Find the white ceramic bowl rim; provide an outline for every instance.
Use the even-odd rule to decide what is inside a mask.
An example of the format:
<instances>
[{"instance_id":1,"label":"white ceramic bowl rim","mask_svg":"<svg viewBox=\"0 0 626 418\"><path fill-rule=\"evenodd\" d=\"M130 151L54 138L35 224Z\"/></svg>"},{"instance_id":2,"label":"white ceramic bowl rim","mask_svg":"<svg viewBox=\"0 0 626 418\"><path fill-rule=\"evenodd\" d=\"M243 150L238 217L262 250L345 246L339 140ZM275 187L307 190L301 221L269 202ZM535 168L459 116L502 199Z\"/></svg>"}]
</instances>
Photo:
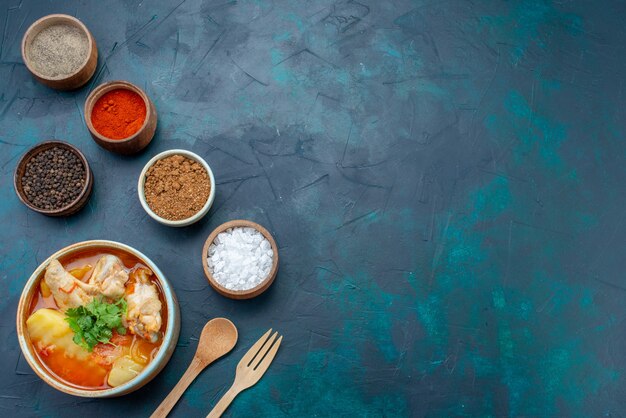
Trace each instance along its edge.
<instances>
[{"instance_id":1,"label":"white ceramic bowl rim","mask_svg":"<svg viewBox=\"0 0 626 418\"><path fill-rule=\"evenodd\" d=\"M46 80L56 81L69 79L77 74L85 67L91 56L94 46L93 38L90 35L89 30L85 24L77 18L73 16L65 14L51 14L42 17L31 24L31 25L26 31L23 39L24 51L25 56L23 57L26 67L33 73L39 77ZM76 71L68 75L61 75L54 77L45 76L36 70L31 64L27 56L30 45L26 45L26 35L29 31L37 26L42 22L50 17L54 17L71 22L73 26L80 28L84 32L88 39L89 47L87 55L85 59L81 64ZM31 42L37 34L31 38Z\"/></svg>"},{"instance_id":2,"label":"white ceramic bowl rim","mask_svg":"<svg viewBox=\"0 0 626 418\"><path fill-rule=\"evenodd\" d=\"M181 149L170 149L162 152L156 155L148 161L142 170L139 177L137 189L140 202L144 210L155 220L165 225L177 227L182 226L186 226L194 223L203 217L209 210L213 203L215 196L215 179L212 170L206 161L197 154L187 150ZM144 187L147 170L158 161L173 155L181 155L199 162L206 170L210 178L211 188L209 196L203 207L196 213L192 216L188 218L180 220L169 220L161 217L154 212L149 206L145 198Z\"/></svg>"},{"instance_id":3,"label":"white ceramic bowl rim","mask_svg":"<svg viewBox=\"0 0 626 418\"><path fill-rule=\"evenodd\" d=\"M68 252L76 251L82 248L95 247L118 247L140 258L158 277L168 309L168 320L164 338L155 358L135 377L128 382L114 388L99 390L84 390L64 383L42 366L29 349L29 343L26 338L26 332L18 336L20 346L24 356L31 367L50 377L49 383L58 390L84 397L111 397L122 394L134 386L141 382L143 376L151 375L160 365L161 361L167 356L166 349L172 342L175 325L175 309L174 291L161 271L148 257L139 251L125 244L107 240L91 240L73 244L70 249L64 248L51 255L35 270L26 283L20 301L20 306L26 296L27 289L31 288L52 259L64 255Z\"/></svg>"}]
</instances>

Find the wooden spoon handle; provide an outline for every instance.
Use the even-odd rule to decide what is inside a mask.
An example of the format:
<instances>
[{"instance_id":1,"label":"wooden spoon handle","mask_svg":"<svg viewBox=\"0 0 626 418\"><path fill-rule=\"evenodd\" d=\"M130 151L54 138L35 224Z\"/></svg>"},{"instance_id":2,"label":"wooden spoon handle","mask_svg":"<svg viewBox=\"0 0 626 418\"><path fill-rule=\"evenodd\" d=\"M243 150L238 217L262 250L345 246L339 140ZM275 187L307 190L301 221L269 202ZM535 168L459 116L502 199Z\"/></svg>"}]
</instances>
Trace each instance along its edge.
<instances>
[{"instance_id":1,"label":"wooden spoon handle","mask_svg":"<svg viewBox=\"0 0 626 418\"><path fill-rule=\"evenodd\" d=\"M233 400L241 391L240 389L236 388L234 384L230 389L226 392L212 410L207 416L206 418L219 418L225 411L229 406Z\"/></svg>"},{"instance_id":2,"label":"wooden spoon handle","mask_svg":"<svg viewBox=\"0 0 626 418\"><path fill-rule=\"evenodd\" d=\"M200 360L194 357L191 363L186 371L177 384L154 412L150 418L165 418L176 404L182 395L188 387L198 375L207 365L202 363Z\"/></svg>"}]
</instances>

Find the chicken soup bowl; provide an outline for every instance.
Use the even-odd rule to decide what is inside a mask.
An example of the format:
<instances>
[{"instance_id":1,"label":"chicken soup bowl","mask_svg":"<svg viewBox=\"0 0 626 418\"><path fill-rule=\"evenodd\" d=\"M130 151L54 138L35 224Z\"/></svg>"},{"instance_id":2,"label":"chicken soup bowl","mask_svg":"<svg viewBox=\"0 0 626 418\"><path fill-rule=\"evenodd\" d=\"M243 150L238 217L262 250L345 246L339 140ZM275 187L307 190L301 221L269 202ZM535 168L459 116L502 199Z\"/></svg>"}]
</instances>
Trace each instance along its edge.
<instances>
[{"instance_id":1,"label":"chicken soup bowl","mask_svg":"<svg viewBox=\"0 0 626 418\"><path fill-rule=\"evenodd\" d=\"M128 394L144 386L164 368L174 351L180 332L180 316L178 303L173 289L159 268L146 256L139 251L125 244L103 240L93 240L73 244L53 254L36 269L27 281L19 301L16 320L18 340L24 357L38 376L53 388L71 395L90 398L107 398ZM97 315L93 321L81 318L92 314ZM99 341L90 338L97 330ZM108 331L96 327L112 327Z\"/></svg>"}]
</instances>

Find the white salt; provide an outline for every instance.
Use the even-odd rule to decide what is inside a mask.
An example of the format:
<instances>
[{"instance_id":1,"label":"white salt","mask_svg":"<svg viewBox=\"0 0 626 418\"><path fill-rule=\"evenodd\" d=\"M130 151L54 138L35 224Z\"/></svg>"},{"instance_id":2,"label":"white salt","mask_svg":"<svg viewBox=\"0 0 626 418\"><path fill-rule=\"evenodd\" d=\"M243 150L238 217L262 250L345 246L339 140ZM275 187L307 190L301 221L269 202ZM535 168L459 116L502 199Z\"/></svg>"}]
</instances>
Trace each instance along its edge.
<instances>
[{"instance_id":1,"label":"white salt","mask_svg":"<svg viewBox=\"0 0 626 418\"><path fill-rule=\"evenodd\" d=\"M214 279L221 285L230 290L248 290L257 286L268 277L273 263L274 253L268 240L256 229L247 227L229 228L217 236L209 247L207 257L207 264Z\"/></svg>"}]
</instances>

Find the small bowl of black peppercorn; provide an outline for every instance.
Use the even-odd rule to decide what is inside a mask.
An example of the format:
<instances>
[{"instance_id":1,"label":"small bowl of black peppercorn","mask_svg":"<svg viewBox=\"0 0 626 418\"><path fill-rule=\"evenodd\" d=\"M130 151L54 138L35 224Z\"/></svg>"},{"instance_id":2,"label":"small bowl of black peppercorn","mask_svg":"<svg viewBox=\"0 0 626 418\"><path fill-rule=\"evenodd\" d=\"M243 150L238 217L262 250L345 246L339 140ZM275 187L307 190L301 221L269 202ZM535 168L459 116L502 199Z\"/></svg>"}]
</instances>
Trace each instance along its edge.
<instances>
[{"instance_id":1,"label":"small bowl of black peppercorn","mask_svg":"<svg viewBox=\"0 0 626 418\"><path fill-rule=\"evenodd\" d=\"M27 151L18 163L14 175L14 185L16 193L24 205L36 212L49 216L66 216L76 213L87 204L93 187L93 176L86 158L77 148L63 141L52 140L40 143Z\"/></svg>"}]
</instances>

